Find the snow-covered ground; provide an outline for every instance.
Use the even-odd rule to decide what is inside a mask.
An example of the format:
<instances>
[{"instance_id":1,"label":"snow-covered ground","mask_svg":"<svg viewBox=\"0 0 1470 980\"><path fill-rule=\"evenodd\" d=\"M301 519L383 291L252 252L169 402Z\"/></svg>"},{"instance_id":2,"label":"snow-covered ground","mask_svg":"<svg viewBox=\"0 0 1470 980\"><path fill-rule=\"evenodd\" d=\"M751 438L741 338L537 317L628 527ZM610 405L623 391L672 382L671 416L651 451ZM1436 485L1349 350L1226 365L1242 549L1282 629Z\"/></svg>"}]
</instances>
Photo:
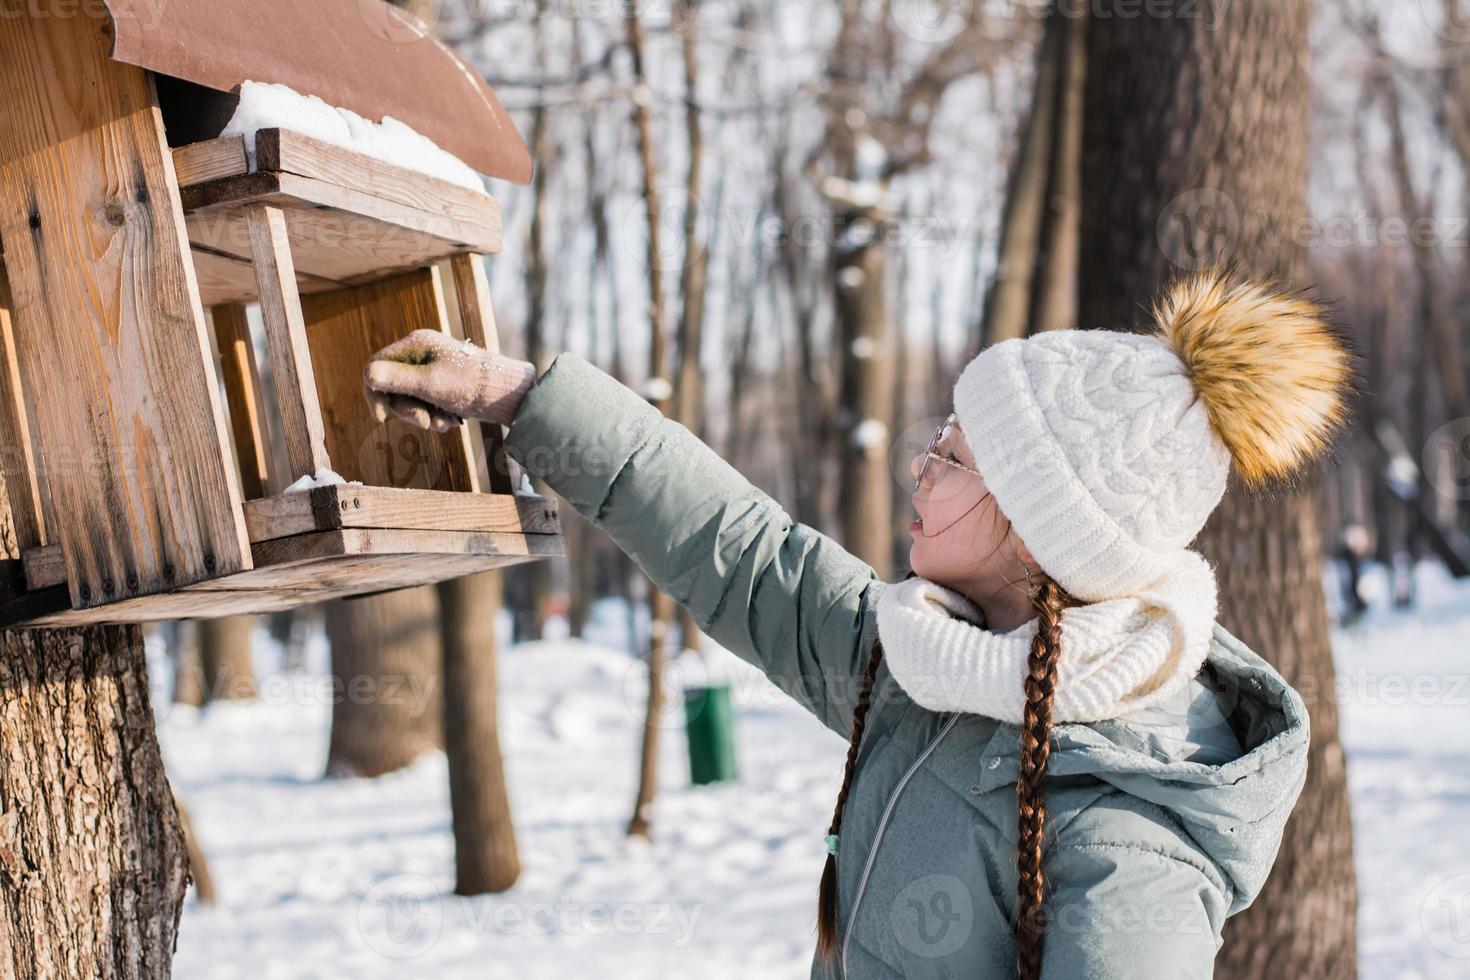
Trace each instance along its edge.
<instances>
[{"instance_id":1,"label":"snow-covered ground","mask_svg":"<svg viewBox=\"0 0 1470 980\"><path fill-rule=\"evenodd\" d=\"M276 673L277 654L262 631L257 637L263 701L254 705L163 709L161 736L169 770L207 852L220 898L213 908L190 901L183 916L175 977L265 980L394 977L599 977L805 978L811 956L816 885L845 746L749 668L722 651L710 651L736 692L739 783L691 788L680 709L670 712L661 742L660 786L653 843L631 842L622 833L634 791L644 680L626 649L626 612L603 602L585 641L556 640L507 648L502 655L502 734L524 872L510 893L473 899L454 897L445 762L436 752L403 771L378 780L322 781L332 691L319 680L326 650L314 636L304 677ZM1356 628L1336 635L1361 887L1361 955L1364 978L1456 978L1470 975L1470 588L1424 573L1421 609L1408 615L1377 608ZM167 681L155 650L152 660L159 688Z\"/></svg>"}]
</instances>

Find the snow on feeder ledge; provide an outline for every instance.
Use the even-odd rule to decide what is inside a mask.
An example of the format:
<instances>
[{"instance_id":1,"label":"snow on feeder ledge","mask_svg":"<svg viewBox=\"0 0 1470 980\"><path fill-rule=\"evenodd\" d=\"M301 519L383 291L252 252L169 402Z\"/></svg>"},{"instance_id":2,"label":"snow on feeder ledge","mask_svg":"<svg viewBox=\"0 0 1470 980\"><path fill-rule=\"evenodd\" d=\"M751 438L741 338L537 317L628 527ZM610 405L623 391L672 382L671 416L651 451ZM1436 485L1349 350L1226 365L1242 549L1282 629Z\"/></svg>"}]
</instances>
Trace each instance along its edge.
<instances>
[{"instance_id":1,"label":"snow on feeder ledge","mask_svg":"<svg viewBox=\"0 0 1470 980\"><path fill-rule=\"evenodd\" d=\"M378 31L409 16L377 0L169 0L108 0L58 17L37 10L0 20L0 302L0 452L20 558L0 563L0 626L75 625L267 612L341 596L423 584L564 552L555 503L517 489L499 425L430 433L396 419L378 424L361 392L361 366L372 352L426 325L498 351L483 258L501 247L500 209L474 172L523 183L530 177L530 157L489 86L425 31ZM274 404L262 403L258 357L268 357L275 382ZM265 345L257 355L246 309L258 304ZM333 114L346 136L333 140ZM286 105L281 119L262 110Z\"/></svg>"}]
</instances>

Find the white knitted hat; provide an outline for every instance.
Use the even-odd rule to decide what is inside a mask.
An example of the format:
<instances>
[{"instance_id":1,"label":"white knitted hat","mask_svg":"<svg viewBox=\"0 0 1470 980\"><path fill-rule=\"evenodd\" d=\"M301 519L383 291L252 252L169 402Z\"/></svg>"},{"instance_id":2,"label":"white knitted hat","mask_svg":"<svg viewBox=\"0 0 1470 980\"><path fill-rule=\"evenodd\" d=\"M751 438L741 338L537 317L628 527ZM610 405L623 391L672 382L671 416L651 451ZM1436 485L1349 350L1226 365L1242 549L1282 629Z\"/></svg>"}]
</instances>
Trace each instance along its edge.
<instances>
[{"instance_id":1,"label":"white knitted hat","mask_svg":"<svg viewBox=\"0 0 1470 980\"><path fill-rule=\"evenodd\" d=\"M1260 283L1233 283L1216 271L1180 280L1154 309L1156 331L1140 334L1101 330L1047 332L998 344L973 358L954 385L954 407L968 444L995 500L1044 571L1078 599L1089 602L1137 595L1174 567L1223 495L1232 461L1247 484L1284 476L1322 449L1343 419L1350 359L1313 302Z\"/></svg>"}]
</instances>

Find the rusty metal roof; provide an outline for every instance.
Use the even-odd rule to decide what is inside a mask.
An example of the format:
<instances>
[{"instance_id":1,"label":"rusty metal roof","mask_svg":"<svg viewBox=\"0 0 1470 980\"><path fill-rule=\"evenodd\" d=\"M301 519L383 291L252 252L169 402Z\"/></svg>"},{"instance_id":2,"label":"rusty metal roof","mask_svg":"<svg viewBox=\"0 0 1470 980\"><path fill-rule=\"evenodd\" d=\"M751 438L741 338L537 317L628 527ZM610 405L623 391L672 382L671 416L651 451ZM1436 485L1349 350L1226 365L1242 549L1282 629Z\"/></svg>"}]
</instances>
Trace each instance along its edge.
<instances>
[{"instance_id":1,"label":"rusty metal roof","mask_svg":"<svg viewBox=\"0 0 1470 980\"><path fill-rule=\"evenodd\" d=\"M504 108L486 81L410 14L379 0L104 0L113 18L113 59L228 93L247 80L284 84L377 121L386 115L397 118L487 175L525 184L531 179L531 155Z\"/></svg>"}]
</instances>

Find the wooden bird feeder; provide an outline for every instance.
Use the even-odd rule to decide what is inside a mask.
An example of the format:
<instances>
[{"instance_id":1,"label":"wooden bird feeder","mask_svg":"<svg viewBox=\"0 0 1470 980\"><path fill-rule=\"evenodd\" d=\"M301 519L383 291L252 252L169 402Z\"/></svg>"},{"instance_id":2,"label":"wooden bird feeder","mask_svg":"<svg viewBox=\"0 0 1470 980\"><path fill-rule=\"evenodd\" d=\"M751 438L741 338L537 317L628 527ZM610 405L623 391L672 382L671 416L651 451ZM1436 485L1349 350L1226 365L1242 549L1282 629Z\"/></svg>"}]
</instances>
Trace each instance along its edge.
<instances>
[{"instance_id":1,"label":"wooden bird feeder","mask_svg":"<svg viewBox=\"0 0 1470 980\"><path fill-rule=\"evenodd\" d=\"M283 129L260 131L252 165L243 137L198 139L222 128L244 79L282 83L373 119L392 114L489 175L525 183L530 157L489 86L406 15L378 0L111 0L51 5L0 0L0 454L20 559L0 563L0 626L76 625L267 612L335 597L413 586L564 552L554 501L514 492L499 425L432 434L400 421L377 424L362 393L361 371L370 353L417 328L432 327L498 350L483 261L501 245L500 205L490 197ZM258 303L274 395L266 405L246 311ZM283 492L296 478L323 467L360 483ZM284 441L289 470L271 467L270 431Z\"/></svg>"}]
</instances>

